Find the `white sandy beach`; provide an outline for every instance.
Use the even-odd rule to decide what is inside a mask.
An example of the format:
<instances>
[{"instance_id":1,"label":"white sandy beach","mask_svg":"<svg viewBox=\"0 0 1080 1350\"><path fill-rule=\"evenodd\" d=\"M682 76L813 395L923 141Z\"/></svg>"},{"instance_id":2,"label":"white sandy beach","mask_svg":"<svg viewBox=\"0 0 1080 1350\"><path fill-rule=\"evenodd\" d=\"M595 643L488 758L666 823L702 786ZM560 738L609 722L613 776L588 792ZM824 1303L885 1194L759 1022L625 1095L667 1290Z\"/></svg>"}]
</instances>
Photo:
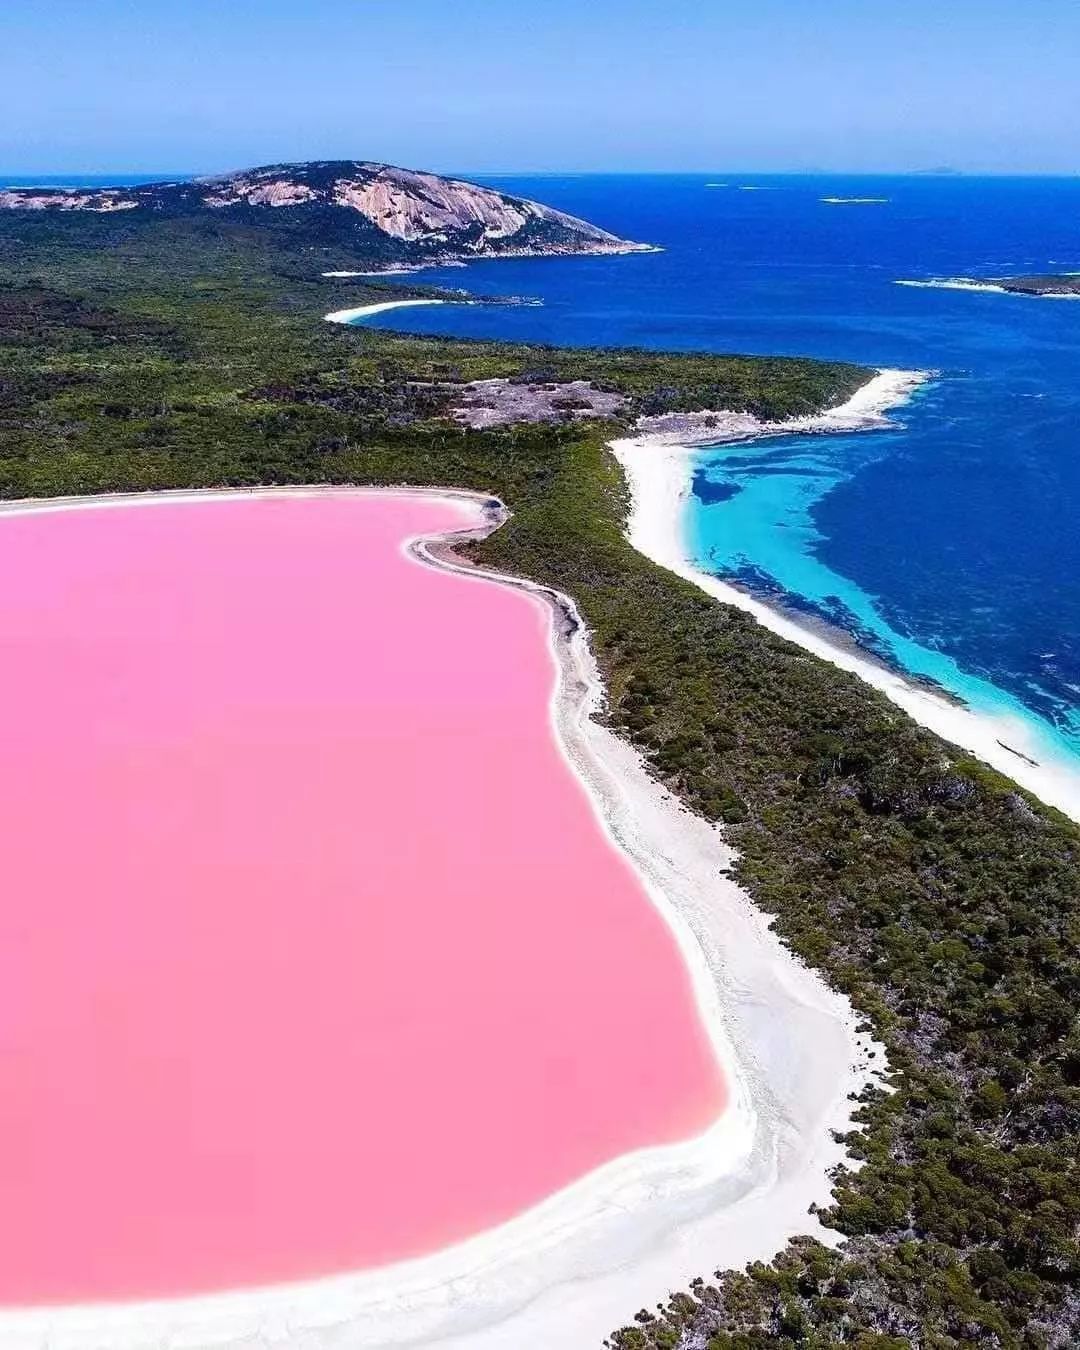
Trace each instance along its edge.
<instances>
[{"instance_id":1,"label":"white sandy beach","mask_svg":"<svg viewBox=\"0 0 1080 1350\"><path fill-rule=\"evenodd\" d=\"M715 414L717 421L697 435L651 435L617 440L611 445L628 479L633 502L627 537L647 557L692 582L712 596L752 614L763 626L879 689L925 727L982 759L1051 805L1080 821L1080 775L1063 763L1048 760L1021 719L991 716L958 704L813 629L734 586L691 565L684 540L684 517L692 482L693 446L753 437L812 431L844 431L889 426L888 410L902 404L927 376L919 372L883 369L845 404L816 417L791 419L785 422L761 422L745 414Z\"/></svg>"},{"instance_id":2,"label":"white sandy beach","mask_svg":"<svg viewBox=\"0 0 1080 1350\"><path fill-rule=\"evenodd\" d=\"M410 265L392 266L385 268L359 271L351 270L337 270L325 271L320 274L323 278L335 279L375 278L380 277L406 275L425 270L425 265L421 264ZM449 266L454 264L445 264Z\"/></svg>"},{"instance_id":3,"label":"white sandy beach","mask_svg":"<svg viewBox=\"0 0 1080 1350\"><path fill-rule=\"evenodd\" d=\"M268 1347L338 1350L443 1347L447 1350L515 1350L539 1345L589 1350L638 1311L715 1269L771 1257L796 1232L836 1241L806 1211L829 1198L828 1170L843 1156L830 1132L848 1128L854 1094L883 1067L882 1050L857 1031L851 1008L783 947L764 918L726 874L732 857L718 830L682 807L651 779L635 751L592 718L603 694L583 628L569 599L525 584L552 617L551 638L560 676L551 705L553 730L611 840L629 855L684 951L699 1006L729 1084L730 1105L713 1128L693 1140L616 1159L512 1221L434 1255L395 1266L301 1283L165 1301L0 1312L0 1345L38 1350L156 1350L164 1344L191 1350ZM143 505L194 497L227 502L253 493L226 491L11 503L0 514ZM462 528L450 537L485 534L504 517L490 500L469 493L437 492L460 507ZM474 571L444 558L442 537L406 545L420 563L463 571L481 585L523 583ZM404 491L373 489L265 489L293 494Z\"/></svg>"},{"instance_id":4,"label":"white sandy beach","mask_svg":"<svg viewBox=\"0 0 1080 1350\"><path fill-rule=\"evenodd\" d=\"M357 320L395 309L415 306L443 304L447 302L436 298L413 298L373 303L357 307L335 311L324 316L326 321L338 324L349 324Z\"/></svg>"}]
</instances>

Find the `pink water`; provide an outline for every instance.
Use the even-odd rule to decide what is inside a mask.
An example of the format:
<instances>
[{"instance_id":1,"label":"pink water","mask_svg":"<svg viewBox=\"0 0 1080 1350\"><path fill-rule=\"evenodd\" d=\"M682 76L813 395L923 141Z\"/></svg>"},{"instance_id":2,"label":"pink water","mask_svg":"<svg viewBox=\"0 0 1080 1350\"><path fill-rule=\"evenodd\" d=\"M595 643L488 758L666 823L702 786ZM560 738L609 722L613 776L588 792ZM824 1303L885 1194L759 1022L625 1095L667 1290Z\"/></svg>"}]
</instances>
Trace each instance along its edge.
<instances>
[{"instance_id":1,"label":"pink water","mask_svg":"<svg viewBox=\"0 0 1080 1350\"><path fill-rule=\"evenodd\" d=\"M331 496L173 503L0 518L0 1301L8 1304L186 1293L339 1272L427 1252L504 1220L629 1149L691 1136L719 1114L724 1090L675 944L627 863L611 848L553 738L547 707L556 676L540 602L507 587L440 573L403 556L406 536L462 524L462 507L431 498Z\"/></svg>"}]
</instances>

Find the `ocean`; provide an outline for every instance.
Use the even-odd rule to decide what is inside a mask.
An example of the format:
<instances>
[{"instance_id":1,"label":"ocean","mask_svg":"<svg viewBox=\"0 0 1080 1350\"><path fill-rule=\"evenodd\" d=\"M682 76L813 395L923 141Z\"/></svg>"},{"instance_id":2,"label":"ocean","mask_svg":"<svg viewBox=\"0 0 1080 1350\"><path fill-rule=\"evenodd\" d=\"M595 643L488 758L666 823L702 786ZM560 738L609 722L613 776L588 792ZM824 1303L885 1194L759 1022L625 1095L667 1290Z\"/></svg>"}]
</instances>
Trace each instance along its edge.
<instances>
[{"instance_id":1,"label":"ocean","mask_svg":"<svg viewBox=\"0 0 1080 1350\"><path fill-rule=\"evenodd\" d=\"M581 215L631 239L659 244L664 252L617 257L489 261L425 272L423 280L481 293L536 297L543 306L431 308L395 312L379 320L399 330L581 345L633 345L658 349L803 355L936 372L898 414L896 430L828 436L789 436L700 452L686 524L687 549L697 566L834 626L900 670L935 682L980 712L1021 717L1037 753L1080 767L1080 301L902 286L902 280L1080 270L1080 179L716 175L487 177L483 181ZM828 197L885 199L830 203Z\"/></svg>"}]
</instances>

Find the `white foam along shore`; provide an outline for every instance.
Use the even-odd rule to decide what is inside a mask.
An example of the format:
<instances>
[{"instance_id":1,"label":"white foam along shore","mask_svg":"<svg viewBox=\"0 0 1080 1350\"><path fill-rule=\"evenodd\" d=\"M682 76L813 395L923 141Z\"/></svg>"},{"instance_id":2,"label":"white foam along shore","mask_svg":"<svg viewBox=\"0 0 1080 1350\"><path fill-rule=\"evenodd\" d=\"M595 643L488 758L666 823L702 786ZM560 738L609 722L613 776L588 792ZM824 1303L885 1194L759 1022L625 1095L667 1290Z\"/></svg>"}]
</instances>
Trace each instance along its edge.
<instances>
[{"instance_id":1,"label":"white foam along shore","mask_svg":"<svg viewBox=\"0 0 1080 1350\"><path fill-rule=\"evenodd\" d=\"M593 717L604 696L581 619L569 598L536 585L467 568L446 555L447 543L487 534L506 517L500 504L475 494L431 489L290 488L104 497L7 504L0 513L75 510L248 499L252 496L419 492L453 501L461 512L460 529L403 545L418 562L459 572L478 585L505 584L522 588L551 615L551 649L557 673L550 709L553 731L611 842L629 856L684 953L698 1005L728 1082L729 1104L712 1128L685 1143L649 1149L616 1159L506 1224L430 1256L384 1268L292 1284L153 1302L1 1311L0 1345L28 1350L157 1350L166 1345L192 1350L339 1350L423 1347L427 1350L517 1350L530 1345L595 1350L610 1332L698 1275L770 1257L798 1232L838 1241L807 1210L829 1197L828 1172L844 1155L831 1133L850 1128L851 1097L884 1071L884 1053L857 1027L851 1006L790 954L728 873L732 856L717 828L686 810L653 780L634 751ZM648 1083L644 1065L642 1083L627 1083L627 1108Z\"/></svg>"},{"instance_id":2,"label":"white foam along shore","mask_svg":"<svg viewBox=\"0 0 1080 1350\"><path fill-rule=\"evenodd\" d=\"M436 298L411 298L373 303L357 307L335 311L324 316L326 321L338 324L350 324L357 320L395 309L415 306L443 304L447 302Z\"/></svg>"},{"instance_id":3,"label":"white foam along shore","mask_svg":"<svg viewBox=\"0 0 1080 1350\"><path fill-rule=\"evenodd\" d=\"M890 426L887 410L903 403L928 375L922 372L882 369L842 405L816 416L767 423L742 414L708 414L714 421L686 431L626 438L611 443L626 476L633 497L627 537L644 555L695 584L714 597L750 613L767 628L880 690L922 725L989 764L1071 818L1080 821L1080 774L1061 760L1050 759L1021 718L981 712L951 700L803 621L694 565L688 556L685 534L687 505L692 489L695 446L793 433L868 430Z\"/></svg>"}]
</instances>

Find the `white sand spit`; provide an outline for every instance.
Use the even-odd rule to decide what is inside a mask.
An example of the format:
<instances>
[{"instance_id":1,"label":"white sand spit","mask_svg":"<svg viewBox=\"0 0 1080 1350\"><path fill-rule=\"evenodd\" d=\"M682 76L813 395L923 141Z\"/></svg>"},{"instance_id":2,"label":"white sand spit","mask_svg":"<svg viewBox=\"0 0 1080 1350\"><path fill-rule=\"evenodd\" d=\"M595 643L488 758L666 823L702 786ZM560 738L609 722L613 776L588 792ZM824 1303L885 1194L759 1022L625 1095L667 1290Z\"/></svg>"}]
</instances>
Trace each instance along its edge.
<instances>
[{"instance_id":1,"label":"white sand spit","mask_svg":"<svg viewBox=\"0 0 1080 1350\"><path fill-rule=\"evenodd\" d=\"M425 305L444 304L444 300L433 298L414 298L374 303L363 306L335 311L324 316L326 321L339 324L349 324L357 320L373 316L393 309Z\"/></svg>"},{"instance_id":2,"label":"white sand spit","mask_svg":"<svg viewBox=\"0 0 1080 1350\"><path fill-rule=\"evenodd\" d=\"M422 265L402 265L378 269L358 271L350 270L337 270L325 271L320 274L323 278L336 279L347 279L377 277L411 274L425 269Z\"/></svg>"},{"instance_id":3,"label":"white sand spit","mask_svg":"<svg viewBox=\"0 0 1080 1350\"><path fill-rule=\"evenodd\" d=\"M846 403L821 415L778 422L759 421L745 414L706 414L714 420L711 427L617 440L611 445L627 477L633 502L628 528L629 541L649 558L695 584L714 597L750 613L767 628L838 667L855 674L885 694L922 725L973 754L1074 819L1080 820L1080 775L1061 762L1048 761L1021 719L979 713L907 678L740 589L691 565L684 540L684 516L691 491L694 460L692 446L752 437L816 431L850 431L891 425L886 411L905 401L916 387L930 376L922 372L882 369Z\"/></svg>"},{"instance_id":4,"label":"white sand spit","mask_svg":"<svg viewBox=\"0 0 1080 1350\"><path fill-rule=\"evenodd\" d=\"M783 948L765 918L727 874L733 857L717 829L685 809L652 779L634 751L594 718L604 695L580 617L570 599L538 586L466 568L444 555L447 539L483 536L506 518L500 504L474 494L413 489L449 498L460 506L462 528L438 539L409 541L408 549L420 563L462 571L480 585L521 584L548 610L560 677L550 706L554 732L612 842L629 856L684 952L702 1016L729 1083L730 1104L713 1127L691 1141L621 1156L506 1224L426 1258L321 1280L169 1301L0 1311L0 1345L27 1350L341 1350L423 1347L427 1350L520 1350L527 1345L596 1350L609 1332L698 1275L772 1256L795 1233L836 1241L807 1211L829 1197L828 1171L844 1156L831 1133L849 1128L854 1094L883 1071L884 1053L856 1028L851 1006ZM142 505L186 499L231 501L254 493L223 491L14 503L0 510L44 511ZM264 489L296 496L380 489ZM636 1090L647 1090L647 1065L640 1085L627 1084L627 1110Z\"/></svg>"}]
</instances>

